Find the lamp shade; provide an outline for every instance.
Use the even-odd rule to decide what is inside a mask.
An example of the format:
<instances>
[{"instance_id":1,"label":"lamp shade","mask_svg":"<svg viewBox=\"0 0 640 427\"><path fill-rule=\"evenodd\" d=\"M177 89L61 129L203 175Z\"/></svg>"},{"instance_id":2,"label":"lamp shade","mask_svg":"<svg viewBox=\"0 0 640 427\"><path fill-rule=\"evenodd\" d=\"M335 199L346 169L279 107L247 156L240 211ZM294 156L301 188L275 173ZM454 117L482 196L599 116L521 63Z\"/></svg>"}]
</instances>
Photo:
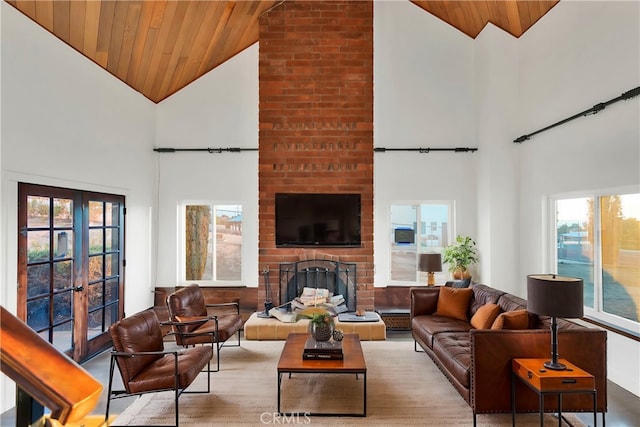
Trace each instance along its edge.
<instances>
[{"instance_id":1,"label":"lamp shade","mask_svg":"<svg viewBox=\"0 0 640 427\"><path fill-rule=\"evenodd\" d=\"M419 271L426 272L438 272L442 271L442 267L441 254L437 253L428 253L424 254L420 254L419 263Z\"/></svg>"},{"instance_id":2,"label":"lamp shade","mask_svg":"<svg viewBox=\"0 0 640 427\"><path fill-rule=\"evenodd\" d=\"M527 275L527 310L532 313L539 315L563 318L579 318L583 316L583 280L579 278L567 277L551 274Z\"/></svg>"}]
</instances>

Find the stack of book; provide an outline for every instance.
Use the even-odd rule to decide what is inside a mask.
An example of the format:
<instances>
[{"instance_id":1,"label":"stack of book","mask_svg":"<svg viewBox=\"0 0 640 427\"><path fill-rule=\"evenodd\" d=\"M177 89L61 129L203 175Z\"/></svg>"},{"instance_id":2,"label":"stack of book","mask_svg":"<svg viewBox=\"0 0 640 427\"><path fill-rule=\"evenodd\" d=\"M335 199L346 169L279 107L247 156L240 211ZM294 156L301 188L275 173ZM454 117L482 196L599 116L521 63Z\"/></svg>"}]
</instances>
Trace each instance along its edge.
<instances>
[{"instance_id":1,"label":"stack of book","mask_svg":"<svg viewBox=\"0 0 640 427\"><path fill-rule=\"evenodd\" d=\"M317 341L310 337L307 340L303 352L303 360L343 360L344 358L342 348L342 342L333 340L325 341Z\"/></svg>"}]
</instances>

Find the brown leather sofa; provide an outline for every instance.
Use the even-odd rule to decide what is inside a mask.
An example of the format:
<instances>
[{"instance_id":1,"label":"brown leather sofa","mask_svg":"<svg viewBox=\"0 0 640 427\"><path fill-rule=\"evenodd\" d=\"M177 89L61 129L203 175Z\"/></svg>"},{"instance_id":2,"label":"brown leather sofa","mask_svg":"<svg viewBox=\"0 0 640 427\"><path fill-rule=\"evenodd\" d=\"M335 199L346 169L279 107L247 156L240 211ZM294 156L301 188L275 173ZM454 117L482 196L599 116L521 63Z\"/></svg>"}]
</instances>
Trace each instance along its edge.
<instances>
[{"instance_id":1,"label":"brown leather sofa","mask_svg":"<svg viewBox=\"0 0 640 427\"><path fill-rule=\"evenodd\" d=\"M479 308L486 304L498 304L502 313L526 309L526 300L485 285L471 283L472 294L465 320L458 319L436 314L441 287L412 288L410 319L415 348L418 352L417 344L427 353L455 388L471 407L475 426L477 413L511 413L511 362L513 358L551 358L550 318L527 313L527 329L474 329L469 322ZM595 379L597 394L597 411L602 413L603 425L607 403L606 331L587 327L562 319L558 319L558 347L559 357L567 360L593 375ZM538 397L531 389L517 380L516 385L516 412L538 412ZM593 402L591 394L564 394L562 400L562 410L566 412L593 412ZM546 395L544 407L547 412L557 411L557 398L553 395Z\"/></svg>"}]
</instances>

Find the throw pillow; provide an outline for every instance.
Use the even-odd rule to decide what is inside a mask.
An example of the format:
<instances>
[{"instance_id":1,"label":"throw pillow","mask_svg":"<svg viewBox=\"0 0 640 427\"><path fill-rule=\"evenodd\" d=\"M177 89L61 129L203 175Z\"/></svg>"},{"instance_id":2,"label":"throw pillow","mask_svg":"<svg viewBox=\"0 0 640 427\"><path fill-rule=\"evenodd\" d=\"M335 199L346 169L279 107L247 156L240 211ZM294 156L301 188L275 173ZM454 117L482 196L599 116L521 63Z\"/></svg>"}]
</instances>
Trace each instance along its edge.
<instances>
[{"instance_id":1,"label":"throw pillow","mask_svg":"<svg viewBox=\"0 0 640 427\"><path fill-rule=\"evenodd\" d=\"M466 279L459 280L455 280L452 285L453 288L466 288L470 286L471 280L470 278L466 278Z\"/></svg>"},{"instance_id":2,"label":"throw pillow","mask_svg":"<svg viewBox=\"0 0 640 427\"><path fill-rule=\"evenodd\" d=\"M498 316L500 314L501 308L498 304L489 303L480 307L472 317L470 321L471 326L476 329L487 329L491 328L495 320Z\"/></svg>"},{"instance_id":3,"label":"throw pillow","mask_svg":"<svg viewBox=\"0 0 640 427\"><path fill-rule=\"evenodd\" d=\"M529 316L527 310L523 309L522 310L508 311L500 314L495 320L490 329L509 329L513 330L518 329L527 329L529 322Z\"/></svg>"},{"instance_id":4,"label":"throw pillow","mask_svg":"<svg viewBox=\"0 0 640 427\"><path fill-rule=\"evenodd\" d=\"M461 320L468 320L467 314L470 302L473 295L473 290L470 288L458 288L440 287L439 295L435 315L445 316Z\"/></svg>"}]
</instances>

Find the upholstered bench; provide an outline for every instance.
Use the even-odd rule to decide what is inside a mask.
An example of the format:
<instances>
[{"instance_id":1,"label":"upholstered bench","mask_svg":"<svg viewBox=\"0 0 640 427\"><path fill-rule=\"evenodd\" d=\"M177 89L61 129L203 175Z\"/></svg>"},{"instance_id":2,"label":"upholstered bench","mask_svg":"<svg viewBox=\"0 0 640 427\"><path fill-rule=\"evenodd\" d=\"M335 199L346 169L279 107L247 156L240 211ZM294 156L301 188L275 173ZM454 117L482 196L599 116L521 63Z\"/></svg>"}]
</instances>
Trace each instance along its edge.
<instances>
[{"instance_id":1,"label":"upholstered bench","mask_svg":"<svg viewBox=\"0 0 640 427\"><path fill-rule=\"evenodd\" d=\"M308 331L309 319L301 319L294 323L288 323L282 322L274 318L262 318L258 317L257 313L253 313L247 320L244 325L244 338L247 340L285 340L290 333L304 333ZM335 328L350 334L357 333L361 341L374 340L386 340L386 324L380 319L374 322L341 322L336 319L335 324Z\"/></svg>"}]
</instances>

